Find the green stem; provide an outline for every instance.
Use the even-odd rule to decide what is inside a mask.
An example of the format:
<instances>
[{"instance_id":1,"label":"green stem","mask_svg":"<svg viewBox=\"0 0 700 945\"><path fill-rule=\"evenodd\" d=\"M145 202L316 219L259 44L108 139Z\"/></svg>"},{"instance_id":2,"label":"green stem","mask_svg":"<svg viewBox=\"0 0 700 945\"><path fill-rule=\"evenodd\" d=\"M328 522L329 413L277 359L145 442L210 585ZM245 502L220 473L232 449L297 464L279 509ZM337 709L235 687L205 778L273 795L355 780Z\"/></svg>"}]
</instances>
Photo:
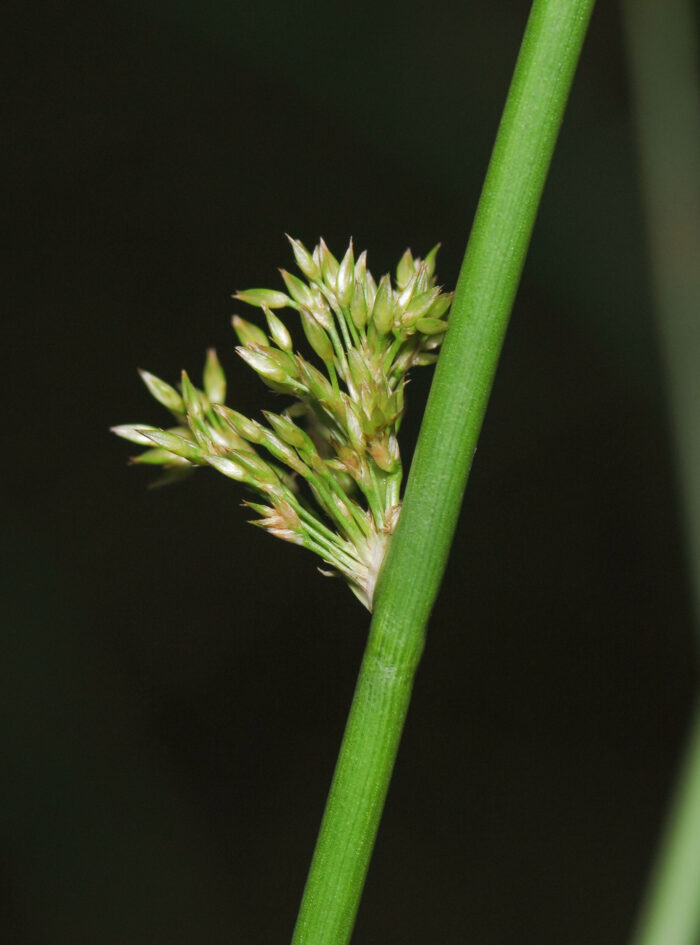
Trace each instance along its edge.
<instances>
[{"instance_id":1,"label":"green stem","mask_svg":"<svg viewBox=\"0 0 700 945\"><path fill-rule=\"evenodd\" d=\"M349 309L341 309L341 314L349 330L352 341L350 347L349 345L348 350L352 347L359 349L361 344L360 336L354 323L352 320Z\"/></svg>"},{"instance_id":2,"label":"green stem","mask_svg":"<svg viewBox=\"0 0 700 945\"><path fill-rule=\"evenodd\" d=\"M328 362L327 365L329 375L331 382L333 392L339 399L340 392L337 374L335 367L332 362Z\"/></svg>"},{"instance_id":3,"label":"green stem","mask_svg":"<svg viewBox=\"0 0 700 945\"><path fill-rule=\"evenodd\" d=\"M409 479L405 503L381 576L369 638L293 938L293 945L345 945L350 938L424 642L426 623L440 584L509 317L551 158L594 0L534 0L460 275L450 318L451 323L437 367Z\"/></svg>"},{"instance_id":4,"label":"green stem","mask_svg":"<svg viewBox=\"0 0 700 945\"><path fill-rule=\"evenodd\" d=\"M700 705L697 705L684 761L681 769L659 853L633 939L634 945L697 945L700 925Z\"/></svg>"},{"instance_id":5,"label":"green stem","mask_svg":"<svg viewBox=\"0 0 700 945\"><path fill-rule=\"evenodd\" d=\"M691 0L624 0L623 9L633 101L636 113L642 188L646 213L652 284L666 384L688 564L697 627L700 631L700 323L697 312L700 301L700 103L698 92L697 24ZM700 940L700 706L699 702L682 772L673 796L668 819L632 942L636 945L696 945Z\"/></svg>"}]
</instances>

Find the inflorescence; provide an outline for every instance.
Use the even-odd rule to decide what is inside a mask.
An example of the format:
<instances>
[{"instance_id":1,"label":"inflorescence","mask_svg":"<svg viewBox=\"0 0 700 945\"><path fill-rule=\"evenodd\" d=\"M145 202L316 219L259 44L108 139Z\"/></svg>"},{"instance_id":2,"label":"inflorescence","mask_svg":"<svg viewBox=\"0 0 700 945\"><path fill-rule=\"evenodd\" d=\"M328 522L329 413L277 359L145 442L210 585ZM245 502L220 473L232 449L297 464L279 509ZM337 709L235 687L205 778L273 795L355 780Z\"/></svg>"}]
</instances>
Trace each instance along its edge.
<instances>
[{"instance_id":1,"label":"inflorescence","mask_svg":"<svg viewBox=\"0 0 700 945\"><path fill-rule=\"evenodd\" d=\"M321 239L311 254L300 242L290 239L297 266L307 281L281 269L287 292L256 288L236 293L236 299L262 309L268 331L235 315L232 323L240 343L237 352L272 390L295 399L282 413L263 412L267 425L225 406L226 378L213 348L208 352L201 391L183 371L179 390L143 370L141 375L152 396L172 413L176 424L166 430L142 424L116 426L113 433L149 448L132 462L165 466L167 480L177 479L197 466L209 466L249 487L264 501L246 503L259 517L252 522L281 538L314 551L347 581L354 593L371 610L376 579L399 515L402 469L397 436L403 413L406 376L412 366L432 363L447 328L446 316L453 296L435 285L434 269L437 245L423 260L406 251L397 266L394 286L387 274L377 284L366 266L366 251L355 260L352 242L339 262ZM297 310L307 342L324 367L322 371L294 349L292 337L277 312L285 307Z\"/></svg>"}]
</instances>

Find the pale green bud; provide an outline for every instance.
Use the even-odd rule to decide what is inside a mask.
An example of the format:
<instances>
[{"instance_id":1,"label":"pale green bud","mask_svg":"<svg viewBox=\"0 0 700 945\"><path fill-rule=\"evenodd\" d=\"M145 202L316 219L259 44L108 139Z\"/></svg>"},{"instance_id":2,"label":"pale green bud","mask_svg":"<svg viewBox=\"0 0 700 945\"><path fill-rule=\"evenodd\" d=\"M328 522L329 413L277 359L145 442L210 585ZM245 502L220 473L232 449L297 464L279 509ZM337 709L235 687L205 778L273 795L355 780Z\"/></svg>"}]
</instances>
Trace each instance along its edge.
<instances>
[{"instance_id":1,"label":"pale green bud","mask_svg":"<svg viewBox=\"0 0 700 945\"><path fill-rule=\"evenodd\" d=\"M234 294L233 298L258 307L265 305L272 309L282 308L290 306L296 307L291 299L284 293L279 291L261 288L257 288L240 291Z\"/></svg>"},{"instance_id":2,"label":"pale green bud","mask_svg":"<svg viewBox=\"0 0 700 945\"><path fill-rule=\"evenodd\" d=\"M149 449L135 457L129 458L129 463L133 465L139 464L148 465L191 467L190 462L182 457L174 454L170 451L159 447Z\"/></svg>"},{"instance_id":3,"label":"pale green bud","mask_svg":"<svg viewBox=\"0 0 700 945\"><path fill-rule=\"evenodd\" d=\"M453 293L441 293L436 299L427 314L433 318L441 318L448 311L453 300Z\"/></svg>"},{"instance_id":4,"label":"pale green bud","mask_svg":"<svg viewBox=\"0 0 700 945\"><path fill-rule=\"evenodd\" d=\"M321 238L318 246L323 277L326 283L330 288L335 289L339 265L337 260L330 251L323 238Z\"/></svg>"},{"instance_id":5,"label":"pale green bud","mask_svg":"<svg viewBox=\"0 0 700 945\"><path fill-rule=\"evenodd\" d=\"M345 423L350 442L355 449L359 451L364 450L364 436L361 424L353 408L353 406L349 398L344 398L345 414Z\"/></svg>"},{"instance_id":6,"label":"pale green bud","mask_svg":"<svg viewBox=\"0 0 700 945\"><path fill-rule=\"evenodd\" d=\"M354 325L359 331L363 330L367 322L368 316L367 303L365 297L363 281L358 280L355 284L354 291L350 307L350 314Z\"/></svg>"},{"instance_id":7,"label":"pale green bud","mask_svg":"<svg viewBox=\"0 0 700 945\"><path fill-rule=\"evenodd\" d=\"M313 281L318 281L321 277L321 269L317 262L300 241L294 239L287 234L287 238L292 247L297 265L300 270L307 278Z\"/></svg>"},{"instance_id":8,"label":"pale green bud","mask_svg":"<svg viewBox=\"0 0 700 945\"><path fill-rule=\"evenodd\" d=\"M296 360L294 356L285 351L270 347L263 347L262 351L272 362L285 371L289 379L298 378L298 369Z\"/></svg>"},{"instance_id":9,"label":"pale green bud","mask_svg":"<svg viewBox=\"0 0 700 945\"><path fill-rule=\"evenodd\" d=\"M433 282L429 275L428 269L425 263L421 262L418 267L416 273L416 280L414 286L414 294L417 295L422 293L432 286Z\"/></svg>"},{"instance_id":10,"label":"pale green bud","mask_svg":"<svg viewBox=\"0 0 700 945\"><path fill-rule=\"evenodd\" d=\"M389 275L384 275L381 280L378 287L374 304L372 311L372 320L376 328L379 333L385 335L390 333L392 327L394 311L392 290Z\"/></svg>"},{"instance_id":11,"label":"pale green bud","mask_svg":"<svg viewBox=\"0 0 700 945\"><path fill-rule=\"evenodd\" d=\"M216 414L224 420L229 427L237 434L245 440L254 443L259 443L263 440L264 430L261 424L226 406L218 404L213 407Z\"/></svg>"},{"instance_id":12,"label":"pale green bud","mask_svg":"<svg viewBox=\"0 0 700 945\"><path fill-rule=\"evenodd\" d=\"M185 412L185 407L182 399L179 393L173 387L147 371L140 370L139 374L146 385L149 391L156 400L172 412L182 414Z\"/></svg>"},{"instance_id":13,"label":"pale green bud","mask_svg":"<svg viewBox=\"0 0 700 945\"><path fill-rule=\"evenodd\" d=\"M396 304L399 309L404 309L409 303L414 296L417 277L417 272L414 272L410 279L401 291L397 293Z\"/></svg>"},{"instance_id":14,"label":"pale green bud","mask_svg":"<svg viewBox=\"0 0 700 945\"><path fill-rule=\"evenodd\" d=\"M330 406L337 409L338 405L335 393L327 377L316 368L300 356L297 361L302 381L310 392L319 403Z\"/></svg>"},{"instance_id":15,"label":"pale green bud","mask_svg":"<svg viewBox=\"0 0 700 945\"><path fill-rule=\"evenodd\" d=\"M414 274L414 261L410 249L406 249L397 266L396 273L396 284L402 290Z\"/></svg>"},{"instance_id":16,"label":"pale green bud","mask_svg":"<svg viewBox=\"0 0 700 945\"><path fill-rule=\"evenodd\" d=\"M274 383L283 384L289 380L287 373L281 368L266 354L262 353L257 345L256 349L238 346L236 350L240 357L264 380L268 380Z\"/></svg>"},{"instance_id":17,"label":"pale green bud","mask_svg":"<svg viewBox=\"0 0 700 945\"><path fill-rule=\"evenodd\" d=\"M371 376L367 362L356 348L351 348L348 353L348 363L351 376L358 390L363 385L368 385Z\"/></svg>"},{"instance_id":18,"label":"pale green bud","mask_svg":"<svg viewBox=\"0 0 700 945\"><path fill-rule=\"evenodd\" d=\"M186 372L182 370L181 381L181 386L183 399L189 419L201 419L204 414L205 407L199 392L192 384Z\"/></svg>"},{"instance_id":19,"label":"pale green bud","mask_svg":"<svg viewBox=\"0 0 700 945\"><path fill-rule=\"evenodd\" d=\"M364 283L366 275L366 269L367 253L365 249L358 257L354 267L354 276L355 282L359 282Z\"/></svg>"},{"instance_id":20,"label":"pale green bud","mask_svg":"<svg viewBox=\"0 0 700 945\"><path fill-rule=\"evenodd\" d=\"M405 381L402 381L394 393L391 400L391 406L394 419L399 419L404 409L404 391Z\"/></svg>"},{"instance_id":21,"label":"pale green bud","mask_svg":"<svg viewBox=\"0 0 700 945\"><path fill-rule=\"evenodd\" d=\"M312 303L309 307L311 312L316 320L325 330L329 330L333 325L333 317L323 294L317 286L312 286Z\"/></svg>"},{"instance_id":22,"label":"pale green bud","mask_svg":"<svg viewBox=\"0 0 700 945\"><path fill-rule=\"evenodd\" d=\"M263 330L258 326L246 320L235 314L232 318L232 325L241 344L247 347L255 345L266 347L269 343L269 339Z\"/></svg>"},{"instance_id":23,"label":"pale green bud","mask_svg":"<svg viewBox=\"0 0 700 945\"><path fill-rule=\"evenodd\" d=\"M428 353L420 353L415 359L413 363L419 366L425 366L433 364L437 362L438 358L438 354Z\"/></svg>"},{"instance_id":24,"label":"pale green bud","mask_svg":"<svg viewBox=\"0 0 700 945\"><path fill-rule=\"evenodd\" d=\"M441 246L439 241L430 251L424 260L424 262L428 276L430 277L434 276L436 259L437 254Z\"/></svg>"},{"instance_id":25,"label":"pale green bud","mask_svg":"<svg viewBox=\"0 0 700 945\"><path fill-rule=\"evenodd\" d=\"M339 267L336 284L336 291L338 302L341 308L347 308L350 304L352 299L354 287L354 261L353 244L351 239L347 250Z\"/></svg>"},{"instance_id":26,"label":"pale green bud","mask_svg":"<svg viewBox=\"0 0 700 945\"><path fill-rule=\"evenodd\" d=\"M230 455L231 458L242 466L249 474L249 482L259 488L264 488L267 492L267 487L271 486L276 488L279 487L280 481L279 477L271 465L255 454L248 452L233 451Z\"/></svg>"},{"instance_id":27,"label":"pale green bud","mask_svg":"<svg viewBox=\"0 0 700 945\"><path fill-rule=\"evenodd\" d=\"M326 363L332 362L334 355L332 343L324 330L318 323L312 314L303 306L300 310L300 315L303 329L309 343L316 354Z\"/></svg>"},{"instance_id":28,"label":"pale green bud","mask_svg":"<svg viewBox=\"0 0 700 945\"><path fill-rule=\"evenodd\" d=\"M427 336L423 336L424 338L420 350L425 351L431 351L439 348L444 340L444 333L442 334L438 334Z\"/></svg>"},{"instance_id":29,"label":"pale green bud","mask_svg":"<svg viewBox=\"0 0 700 945\"><path fill-rule=\"evenodd\" d=\"M160 430L146 430L142 428L141 432L151 441L160 447L191 462L200 464L205 461L205 457L201 450L191 441L179 435Z\"/></svg>"},{"instance_id":30,"label":"pale green bud","mask_svg":"<svg viewBox=\"0 0 700 945\"><path fill-rule=\"evenodd\" d=\"M224 475L234 480L249 483L251 478L248 471L239 463L234 458L209 455L207 458L207 463Z\"/></svg>"},{"instance_id":31,"label":"pale green bud","mask_svg":"<svg viewBox=\"0 0 700 945\"><path fill-rule=\"evenodd\" d=\"M407 327L410 327L421 318L426 315L433 304L440 290L433 288L413 297L407 307L401 319L402 324Z\"/></svg>"},{"instance_id":32,"label":"pale green bud","mask_svg":"<svg viewBox=\"0 0 700 945\"><path fill-rule=\"evenodd\" d=\"M285 442L299 450L308 451L315 451L312 441L305 432L298 427L290 418L283 415L279 415L266 411L262 412L275 431Z\"/></svg>"},{"instance_id":33,"label":"pale green bud","mask_svg":"<svg viewBox=\"0 0 700 945\"><path fill-rule=\"evenodd\" d=\"M279 269L280 273L286 285L290 295L298 305L305 306L309 309L312 305L312 297L310 287L297 277L283 269Z\"/></svg>"},{"instance_id":34,"label":"pale green bud","mask_svg":"<svg viewBox=\"0 0 700 945\"><path fill-rule=\"evenodd\" d=\"M265 314L271 338L280 349L291 352L293 347L292 339L286 327L279 317L275 315L268 306L263 305L263 310Z\"/></svg>"},{"instance_id":35,"label":"pale green bud","mask_svg":"<svg viewBox=\"0 0 700 945\"><path fill-rule=\"evenodd\" d=\"M422 333L428 335L435 335L446 331L448 327L448 323L442 320L430 317L425 317L418 320L415 327Z\"/></svg>"},{"instance_id":36,"label":"pale green bud","mask_svg":"<svg viewBox=\"0 0 700 945\"><path fill-rule=\"evenodd\" d=\"M124 439L139 445L150 446L151 441L147 437L145 433L149 431L159 430L161 428L144 424L126 424L111 427L110 431L116 435Z\"/></svg>"},{"instance_id":37,"label":"pale green bud","mask_svg":"<svg viewBox=\"0 0 700 945\"><path fill-rule=\"evenodd\" d=\"M226 378L214 348L207 349L207 355L203 375L203 384L206 395L211 403L223 403L226 398Z\"/></svg>"},{"instance_id":38,"label":"pale green bud","mask_svg":"<svg viewBox=\"0 0 700 945\"><path fill-rule=\"evenodd\" d=\"M365 289L365 294L368 310L371 311L374 305L377 291L377 285L371 272L367 270L364 277Z\"/></svg>"},{"instance_id":39,"label":"pale green bud","mask_svg":"<svg viewBox=\"0 0 700 945\"><path fill-rule=\"evenodd\" d=\"M212 451L218 455L225 455L232 450L249 450L251 446L234 429L220 421L216 426L212 424L207 429L208 436Z\"/></svg>"},{"instance_id":40,"label":"pale green bud","mask_svg":"<svg viewBox=\"0 0 700 945\"><path fill-rule=\"evenodd\" d=\"M266 515L274 511L270 506L262 505L264 504L245 500L242 504L247 508L251 508L259 514Z\"/></svg>"},{"instance_id":41,"label":"pale green bud","mask_svg":"<svg viewBox=\"0 0 700 945\"><path fill-rule=\"evenodd\" d=\"M284 463L300 475L304 476L308 475L309 471L306 465L299 457L294 449L271 431L264 429L263 442L264 447L277 459Z\"/></svg>"}]
</instances>

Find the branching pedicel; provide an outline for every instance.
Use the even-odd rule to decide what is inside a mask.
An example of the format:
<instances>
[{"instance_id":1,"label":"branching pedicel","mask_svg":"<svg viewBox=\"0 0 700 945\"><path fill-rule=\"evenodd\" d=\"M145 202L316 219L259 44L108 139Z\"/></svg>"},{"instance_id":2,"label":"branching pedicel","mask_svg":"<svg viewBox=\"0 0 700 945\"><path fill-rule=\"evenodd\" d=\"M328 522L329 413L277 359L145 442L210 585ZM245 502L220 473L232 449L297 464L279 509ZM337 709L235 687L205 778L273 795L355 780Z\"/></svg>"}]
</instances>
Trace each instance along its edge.
<instances>
[{"instance_id":1,"label":"branching pedicel","mask_svg":"<svg viewBox=\"0 0 700 945\"><path fill-rule=\"evenodd\" d=\"M202 390L198 390L183 371L180 391L145 371L140 374L153 396L174 415L176 425L166 430L138 423L111 428L120 437L150 448L132 461L160 465L168 470L162 481L177 479L197 466L210 466L253 489L265 501L247 503L260 517L253 522L279 537L314 551L344 577L354 592L370 611L377 575L399 515L402 471L397 435L403 413L406 376L411 366L431 363L447 329L446 315L453 297L435 285L434 270L437 245L423 261L406 251L398 264L394 288L387 274L377 284L366 266L366 251L354 260L352 241L340 263L322 240L310 254L300 242L290 239L297 264L307 282L281 269L287 292L257 288L237 293L234 298L263 309L268 331L235 315L232 322L240 343L237 352L273 391L292 396L297 401L280 414L264 412L268 427L225 406L226 379L213 349L208 352ZM306 338L325 368L325 373L294 351L290 333L275 311L288 307L298 311Z\"/></svg>"}]
</instances>

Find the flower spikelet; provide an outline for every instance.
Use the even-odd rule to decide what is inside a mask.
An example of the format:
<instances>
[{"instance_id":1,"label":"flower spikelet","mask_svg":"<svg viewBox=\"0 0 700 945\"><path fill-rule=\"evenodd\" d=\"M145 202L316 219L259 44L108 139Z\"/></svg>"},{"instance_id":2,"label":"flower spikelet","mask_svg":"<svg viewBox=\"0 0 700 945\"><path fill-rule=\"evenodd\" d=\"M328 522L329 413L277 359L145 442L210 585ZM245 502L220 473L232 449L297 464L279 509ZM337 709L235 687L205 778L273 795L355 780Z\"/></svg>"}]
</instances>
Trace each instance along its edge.
<instances>
[{"instance_id":1,"label":"flower spikelet","mask_svg":"<svg viewBox=\"0 0 700 945\"><path fill-rule=\"evenodd\" d=\"M177 389L144 370L140 375L152 395L172 415L172 425L163 429L142 423L112 427L114 433L147 449L131 461L165 467L161 483L181 478L199 466L206 466L240 482L262 501L245 503L258 515L252 523L277 536L315 552L342 577L370 611L377 577L399 516L402 467L397 437L404 409L404 389L410 368L433 362L448 326L447 318L452 296L437 286L434 273L437 245L423 260L406 251L397 265L394 281L386 274L377 283L368 268L366 251L355 257L352 241L339 261L322 239L310 253L300 241L289 239L300 276L280 269L285 290L255 288L237 292L234 298L260 311L255 321L234 315L233 327L239 342L236 352L272 391L292 399L280 412L263 411L264 422L245 416L226 405L226 377L214 349L208 351L200 390L184 371ZM310 357L298 351L285 310L300 324Z\"/></svg>"}]
</instances>

